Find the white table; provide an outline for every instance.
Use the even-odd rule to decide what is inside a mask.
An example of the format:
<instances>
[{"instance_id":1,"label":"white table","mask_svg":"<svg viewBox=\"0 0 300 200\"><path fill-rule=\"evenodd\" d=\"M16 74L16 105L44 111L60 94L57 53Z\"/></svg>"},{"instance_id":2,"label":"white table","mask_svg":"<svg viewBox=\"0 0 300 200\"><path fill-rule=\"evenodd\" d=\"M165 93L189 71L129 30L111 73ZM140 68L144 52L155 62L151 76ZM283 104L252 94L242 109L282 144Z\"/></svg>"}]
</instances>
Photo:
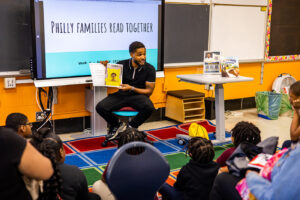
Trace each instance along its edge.
<instances>
[{"instance_id":1,"label":"white table","mask_svg":"<svg viewBox=\"0 0 300 200\"><path fill-rule=\"evenodd\" d=\"M242 76L230 78L228 77L221 77L221 75L214 75L194 74L189 74L185 75L177 75L176 77L180 79L180 81L191 83L200 84L200 85L205 84L215 84L215 100L216 122L216 142L224 142L225 140L225 126L224 107L224 91L223 84L228 83L242 82L253 81L254 79L250 77L244 77Z\"/></svg>"}]
</instances>

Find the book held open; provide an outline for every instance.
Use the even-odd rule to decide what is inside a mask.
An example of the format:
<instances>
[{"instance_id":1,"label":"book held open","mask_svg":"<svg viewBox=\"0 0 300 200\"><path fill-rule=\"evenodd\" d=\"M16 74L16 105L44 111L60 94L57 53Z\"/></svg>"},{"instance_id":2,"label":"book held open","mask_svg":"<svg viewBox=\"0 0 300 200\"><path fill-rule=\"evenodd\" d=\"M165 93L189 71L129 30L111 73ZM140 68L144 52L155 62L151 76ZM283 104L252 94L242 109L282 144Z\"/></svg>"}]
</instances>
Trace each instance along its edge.
<instances>
[{"instance_id":1,"label":"book held open","mask_svg":"<svg viewBox=\"0 0 300 200\"><path fill-rule=\"evenodd\" d=\"M116 64L108 63L106 68L105 83L106 86L115 87L121 87L122 81L123 69L123 65L119 64Z\"/></svg>"},{"instance_id":2,"label":"book held open","mask_svg":"<svg viewBox=\"0 0 300 200\"><path fill-rule=\"evenodd\" d=\"M108 63L106 67L103 64L99 63L90 63L90 69L93 82L93 85L96 86L118 87L121 87L122 81L123 69L123 65L119 64L116 64Z\"/></svg>"},{"instance_id":3,"label":"book held open","mask_svg":"<svg viewBox=\"0 0 300 200\"><path fill-rule=\"evenodd\" d=\"M260 170L265 166L267 162L272 156L273 155L262 153L261 153L256 156L248 163L248 167L251 168L257 169Z\"/></svg>"}]
</instances>

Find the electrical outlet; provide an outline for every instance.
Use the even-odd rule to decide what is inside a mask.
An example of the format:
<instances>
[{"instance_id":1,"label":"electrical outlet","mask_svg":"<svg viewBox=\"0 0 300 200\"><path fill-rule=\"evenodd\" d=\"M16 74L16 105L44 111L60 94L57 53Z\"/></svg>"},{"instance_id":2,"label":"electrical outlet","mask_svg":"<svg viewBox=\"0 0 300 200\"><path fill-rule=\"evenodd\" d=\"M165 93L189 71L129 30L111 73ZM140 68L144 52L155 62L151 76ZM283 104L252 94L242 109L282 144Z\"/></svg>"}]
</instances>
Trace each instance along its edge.
<instances>
[{"instance_id":1,"label":"electrical outlet","mask_svg":"<svg viewBox=\"0 0 300 200\"><path fill-rule=\"evenodd\" d=\"M44 112L36 112L36 120L37 122L42 121L44 120L46 116Z\"/></svg>"},{"instance_id":2,"label":"electrical outlet","mask_svg":"<svg viewBox=\"0 0 300 200\"><path fill-rule=\"evenodd\" d=\"M214 90L214 88L212 84L205 84L205 90L209 90L207 91L211 90Z\"/></svg>"},{"instance_id":3,"label":"electrical outlet","mask_svg":"<svg viewBox=\"0 0 300 200\"><path fill-rule=\"evenodd\" d=\"M12 77L8 78L4 78L4 88L16 88L16 78L15 77Z\"/></svg>"}]
</instances>

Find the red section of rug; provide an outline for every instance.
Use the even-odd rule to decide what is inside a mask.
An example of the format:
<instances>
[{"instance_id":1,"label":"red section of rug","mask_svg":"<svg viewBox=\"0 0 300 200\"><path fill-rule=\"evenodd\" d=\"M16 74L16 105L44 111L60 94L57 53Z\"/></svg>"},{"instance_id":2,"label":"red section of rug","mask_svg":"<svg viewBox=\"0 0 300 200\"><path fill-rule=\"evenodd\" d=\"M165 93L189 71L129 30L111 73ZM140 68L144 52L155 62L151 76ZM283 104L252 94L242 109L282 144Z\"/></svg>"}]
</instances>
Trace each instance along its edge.
<instances>
[{"instance_id":1,"label":"red section of rug","mask_svg":"<svg viewBox=\"0 0 300 200\"><path fill-rule=\"evenodd\" d=\"M110 142L108 143L106 147L102 147L101 145L103 141L104 143L105 137L103 136L101 137L91 138L68 142L68 144L72 146L75 149L80 152L84 152L94 150L104 149L109 148L116 147L116 145Z\"/></svg>"},{"instance_id":2,"label":"red section of rug","mask_svg":"<svg viewBox=\"0 0 300 200\"><path fill-rule=\"evenodd\" d=\"M188 135L188 133L181 130L176 127L167 127L169 128L165 128L151 131L146 131L147 133L152 135L158 138L163 140L165 139L169 139L176 138L176 135L179 134L183 134Z\"/></svg>"},{"instance_id":3,"label":"red section of rug","mask_svg":"<svg viewBox=\"0 0 300 200\"><path fill-rule=\"evenodd\" d=\"M107 146L106 147L102 147L101 145L103 141L104 143L105 137L103 136L99 137L92 138L86 139L84 139L68 142L67 143L79 152L83 152L95 150L105 149L110 148L118 146L112 143L113 142L108 142ZM157 141L157 140L153 138L148 136L147 138L151 141Z\"/></svg>"},{"instance_id":4,"label":"red section of rug","mask_svg":"<svg viewBox=\"0 0 300 200\"><path fill-rule=\"evenodd\" d=\"M67 146L67 145L63 144L63 147L67 156L69 154L76 153L71 149Z\"/></svg>"},{"instance_id":5,"label":"red section of rug","mask_svg":"<svg viewBox=\"0 0 300 200\"><path fill-rule=\"evenodd\" d=\"M216 127L210 124L209 123L209 122L205 120L206 121L202 121L196 122L206 128L207 132L210 133L214 132L216 131ZM189 128L191 123L189 123L185 124L179 125L179 128L183 129L187 131L188 131Z\"/></svg>"},{"instance_id":6,"label":"red section of rug","mask_svg":"<svg viewBox=\"0 0 300 200\"><path fill-rule=\"evenodd\" d=\"M109 148L116 147L116 145L110 142L108 143L106 147L102 147L101 145L105 138L104 136L100 136L102 137L97 137L67 142L72 148L79 152L85 152L95 150L105 149ZM151 135L163 140L176 138L177 133L178 134L183 134L188 135L188 129L191 123L186 123L188 124L183 124L178 126L179 128L175 126L159 129L150 131L146 131L146 133L151 134L147 138L151 141L157 141L155 138L151 137ZM215 132L215 126L209 124L208 121L201 121L197 123L205 127L208 133ZM64 146L66 153L66 154L70 154L74 153L74 151L68 147Z\"/></svg>"}]
</instances>

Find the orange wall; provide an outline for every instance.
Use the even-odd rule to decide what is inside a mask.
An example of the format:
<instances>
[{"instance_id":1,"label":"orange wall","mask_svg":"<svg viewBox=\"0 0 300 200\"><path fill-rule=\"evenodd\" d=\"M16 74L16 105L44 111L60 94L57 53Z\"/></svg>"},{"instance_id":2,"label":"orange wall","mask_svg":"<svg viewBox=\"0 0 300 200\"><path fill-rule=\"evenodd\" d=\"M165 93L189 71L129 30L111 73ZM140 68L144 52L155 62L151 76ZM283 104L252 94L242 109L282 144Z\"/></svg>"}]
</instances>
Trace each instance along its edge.
<instances>
[{"instance_id":1,"label":"orange wall","mask_svg":"<svg viewBox=\"0 0 300 200\"><path fill-rule=\"evenodd\" d=\"M243 76L253 77L255 81L249 82L225 84L224 86L225 94L225 99L234 99L255 96L255 91L264 91L271 90L272 84L276 77L281 73L289 73L298 80L300 80L300 61L293 62L284 62L264 63L263 84L260 84L261 63L240 64L240 74ZM0 123L1 127L5 124L5 120L8 114L14 112L20 112L26 114L31 122L35 121L35 112L39 111L35 96L36 90L33 84L18 84L15 89L4 89L3 78L0 78ZM58 87L58 104L54 105L54 112L53 119L61 119L75 117L87 116L90 114L85 109L85 88L89 85L75 85L69 86ZM207 95L211 96L212 92L209 93L204 90L204 86L188 83L179 82L175 75L184 74L202 73L202 67L196 67L180 68L171 68L165 69L165 78L157 78L155 90L151 98L156 108L164 107L166 102L166 92L171 90L192 89L198 91L203 92Z\"/></svg>"},{"instance_id":2,"label":"orange wall","mask_svg":"<svg viewBox=\"0 0 300 200\"><path fill-rule=\"evenodd\" d=\"M263 83L260 85L261 68L261 63L256 63L240 64L240 76L254 77L254 81L248 82L234 83L224 84L224 99L235 99L240 98L251 97L255 96L255 91L270 91L272 87L273 82L279 74L284 73L289 73L298 80L300 80L300 61L295 62L284 62L264 63ZM183 89L192 89L206 94L206 96L211 96L213 92L208 92L204 89L204 85L198 85L190 83L179 82L175 75L183 74L187 74L202 73L202 67L189 67L187 68L173 68L165 69L165 76L164 91L176 90Z\"/></svg>"}]
</instances>

